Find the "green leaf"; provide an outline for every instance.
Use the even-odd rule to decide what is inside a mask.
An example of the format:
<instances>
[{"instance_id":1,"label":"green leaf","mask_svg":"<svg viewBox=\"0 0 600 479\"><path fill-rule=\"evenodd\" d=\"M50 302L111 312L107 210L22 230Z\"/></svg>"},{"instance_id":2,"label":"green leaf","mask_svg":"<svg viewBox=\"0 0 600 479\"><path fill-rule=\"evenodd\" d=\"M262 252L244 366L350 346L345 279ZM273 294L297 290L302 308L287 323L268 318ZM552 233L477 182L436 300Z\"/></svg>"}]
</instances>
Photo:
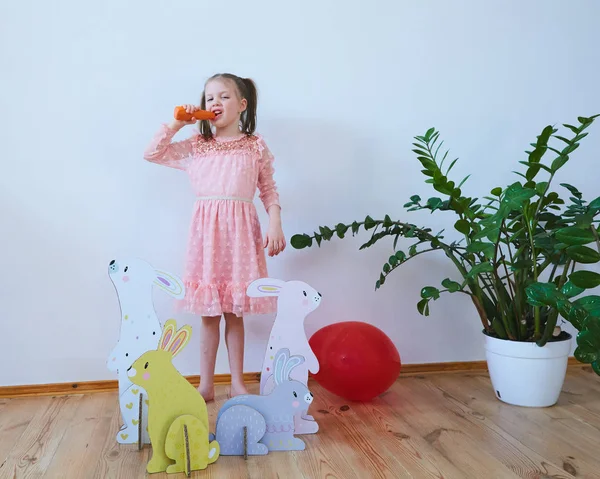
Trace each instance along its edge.
<instances>
[{"instance_id":1,"label":"green leaf","mask_svg":"<svg viewBox=\"0 0 600 479\"><path fill-rule=\"evenodd\" d=\"M497 227L492 227L484 229L476 234L473 238L474 240L479 239L486 238L490 241L496 241L500 232L500 228L496 226Z\"/></svg>"},{"instance_id":2,"label":"green leaf","mask_svg":"<svg viewBox=\"0 0 600 479\"><path fill-rule=\"evenodd\" d=\"M574 142L573 141L561 136L557 135L553 136L569 145L570 145Z\"/></svg>"},{"instance_id":3,"label":"green leaf","mask_svg":"<svg viewBox=\"0 0 600 479\"><path fill-rule=\"evenodd\" d=\"M458 188L462 187L462 186L467 180L471 175L468 175L459 183Z\"/></svg>"},{"instance_id":4,"label":"green leaf","mask_svg":"<svg viewBox=\"0 0 600 479\"><path fill-rule=\"evenodd\" d=\"M383 268L383 272L387 274L388 273L391 271L391 267L389 263L385 263L387 264L384 264Z\"/></svg>"},{"instance_id":5,"label":"green leaf","mask_svg":"<svg viewBox=\"0 0 600 479\"><path fill-rule=\"evenodd\" d=\"M455 229L461 233L465 234L466 236L470 231L470 226L468 221L464 219L462 219L457 221L454 225Z\"/></svg>"},{"instance_id":6,"label":"green leaf","mask_svg":"<svg viewBox=\"0 0 600 479\"><path fill-rule=\"evenodd\" d=\"M388 262L392 267L396 266L399 262L398 258L394 255L393 255L389 257Z\"/></svg>"},{"instance_id":7,"label":"green leaf","mask_svg":"<svg viewBox=\"0 0 600 479\"><path fill-rule=\"evenodd\" d=\"M402 251L397 251L394 256L398 259L399 262L401 262L405 261L406 257L405 253Z\"/></svg>"},{"instance_id":8,"label":"green leaf","mask_svg":"<svg viewBox=\"0 0 600 479\"><path fill-rule=\"evenodd\" d=\"M486 272L491 272L495 269L494 268L492 264L488 262L483 262L485 263L480 263L476 265L468 272L467 276L468 278L472 278L478 275L479 274Z\"/></svg>"},{"instance_id":9,"label":"green leaf","mask_svg":"<svg viewBox=\"0 0 600 479\"><path fill-rule=\"evenodd\" d=\"M452 161L452 162L448 168L446 172L446 174L447 176L455 164L458 160L458 158L456 158L456 159Z\"/></svg>"},{"instance_id":10,"label":"green leaf","mask_svg":"<svg viewBox=\"0 0 600 479\"><path fill-rule=\"evenodd\" d=\"M461 285L457 282L453 281L448 278L447 278L443 280L441 284L451 293L456 292L461 290Z\"/></svg>"},{"instance_id":11,"label":"green leaf","mask_svg":"<svg viewBox=\"0 0 600 479\"><path fill-rule=\"evenodd\" d=\"M582 288L589 289L594 288L600 285L600 274L590 271L583 270L581 271L577 271L571 274L569 278L572 283L576 286Z\"/></svg>"},{"instance_id":12,"label":"green leaf","mask_svg":"<svg viewBox=\"0 0 600 479\"><path fill-rule=\"evenodd\" d=\"M582 337L581 341L582 341L583 346L576 348L574 352L574 356L576 360L582 363L586 364L594 362L599 359L599 351L593 349L593 344L591 344L588 338L589 334L586 330L578 334L578 344L579 342L579 338Z\"/></svg>"},{"instance_id":13,"label":"green leaf","mask_svg":"<svg viewBox=\"0 0 600 479\"><path fill-rule=\"evenodd\" d=\"M417 252L417 244L413 244L409 249L409 256L414 256Z\"/></svg>"},{"instance_id":14,"label":"green leaf","mask_svg":"<svg viewBox=\"0 0 600 479\"><path fill-rule=\"evenodd\" d=\"M494 196L499 196L501 195L503 190L502 189L501 187L495 187L497 188L493 188L490 193Z\"/></svg>"},{"instance_id":15,"label":"green leaf","mask_svg":"<svg viewBox=\"0 0 600 479\"><path fill-rule=\"evenodd\" d=\"M569 184L565 183L560 183L560 186L562 186L569 190L573 195L579 199L583 198L582 197L582 195L577 188Z\"/></svg>"},{"instance_id":16,"label":"green leaf","mask_svg":"<svg viewBox=\"0 0 600 479\"><path fill-rule=\"evenodd\" d=\"M572 125L568 124L563 124L564 127L568 128L573 132L576 134L580 133L579 132L578 128Z\"/></svg>"},{"instance_id":17,"label":"green leaf","mask_svg":"<svg viewBox=\"0 0 600 479\"><path fill-rule=\"evenodd\" d=\"M301 249L312 246L312 238L306 234L295 234L297 235L293 235L290 241L291 245L296 249Z\"/></svg>"},{"instance_id":18,"label":"green leaf","mask_svg":"<svg viewBox=\"0 0 600 479\"><path fill-rule=\"evenodd\" d=\"M368 215L365 219L364 224L365 230L369 230L376 226L377 223L369 216Z\"/></svg>"},{"instance_id":19,"label":"green leaf","mask_svg":"<svg viewBox=\"0 0 600 479\"><path fill-rule=\"evenodd\" d=\"M440 296L440 292L437 288L429 286L422 288L421 293L421 297L424 299L432 298L436 301Z\"/></svg>"},{"instance_id":20,"label":"green leaf","mask_svg":"<svg viewBox=\"0 0 600 479\"><path fill-rule=\"evenodd\" d=\"M552 162L550 169L551 168L552 172L554 173L568 162L570 156L566 155L562 155L558 157Z\"/></svg>"},{"instance_id":21,"label":"green leaf","mask_svg":"<svg viewBox=\"0 0 600 479\"><path fill-rule=\"evenodd\" d=\"M349 227L347 225L340 223L337 225L336 226L336 232L339 238L343 239Z\"/></svg>"},{"instance_id":22,"label":"green leaf","mask_svg":"<svg viewBox=\"0 0 600 479\"><path fill-rule=\"evenodd\" d=\"M585 291L585 289L575 286L571 281L567 281L563 286L560 291L568 298L572 298L576 296L577 296Z\"/></svg>"},{"instance_id":23,"label":"green leaf","mask_svg":"<svg viewBox=\"0 0 600 479\"><path fill-rule=\"evenodd\" d=\"M577 343L578 347L575 352L575 357L580 361L586 363L600 360L600 334L598 334L598 328L591 324L592 328L585 329L577 334Z\"/></svg>"},{"instance_id":24,"label":"green leaf","mask_svg":"<svg viewBox=\"0 0 600 479\"><path fill-rule=\"evenodd\" d=\"M328 240L327 241L331 239L333 235L333 231L328 227L327 226L323 227L320 227L320 232L324 240Z\"/></svg>"},{"instance_id":25,"label":"green leaf","mask_svg":"<svg viewBox=\"0 0 600 479\"><path fill-rule=\"evenodd\" d=\"M495 253L495 245L492 243L477 242L473 242L468 245L466 249L468 253L483 253L489 260L493 257Z\"/></svg>"},{"instance_id":26,"label":"green leaf","mask_svg":"<svg viewBox=\"0 0 600 479\"><path fill-rule=\"evenodd\" d=\"M352 224L352 234L354 235L358 232L360 228L360 224L358 222L354 221Z\"/></svg>"},{"instance_id":27,"label":"green leaf","mask_svg":"<svg viewBox=\"0 0 600 479\"><path fill-rule=\"evenodd\" d=\"M541 196L543 196L548 186L548 182L540 182L536 184L535 188L537 193Z\"/></svg>"},{"instance_id":28,"label":"green leaf","mask_svg":"<svg viewBox=\"0 0 600 479\"><path fill-rule=\"evenodd\" d=\"M421 201L421 197L417 195L414 195L410 197L411 202L416 203L420 202Z\"/></svg>"},{"instance_id":29,"label":"green leaf","mask_svg":"<svg viewBox=\"0 0 600 479\"><path fill-rule=\"evenodd\" d=\"M417 308L420 314L425 316L429 316L429 299L423 299L417 303Z\"/></svg>"},{"instance_id":30,"label":"green leaf","mask_svg":"<svg viewBox=\"0 0 600 479\"><path fill-rule=\"evenodd\" d=\"M519 209L523 206L523 203L531 198L536 194L535 190L528 188L524 188L521 184L517 182L508 187L505 193L504 201L510 208L514 210Z\"/></svg>"},{"instance_id":31,"label":"green leaf","mask_svg":"<svg viewBox=\"0 0 600 479\"><path fill-rule=\"evenodd\" d=\"M598 197L590 202L588 206L591 210L600 210L600 197Z\"/></svg>"},{"instance_id":32,"label":"green leaf","mask_svg":"<svg viewBox=\"0 0 600 479\"><path fill-rule=\"evenodd\" d=\"M431 209L433 211L437 209L441 206L443 202L440 198L435 197L433 198L429 198L427 202L427 204Z\"/></svg>"},{"instance_id":33,"label":"green leaf","mask_svg":"<svg viewBox=\"0 0 600 479\"><path fill-rule=\"evenodd\" d=\"M557 291L556 286L552 283L547 283L537 282L529 285L526 289L526 294L529 304L536 307L545 306L554 306L560 297L561 293Z\"/></svg>"},{"instance_id":34,"label":"green leaf","mask_svg":"<svg viewBox=\"0 0 600 479\"><path fill-rule=\"evenodd\" d=\"M567 255L572 259L579 263L587 264L596 263L600 260L600 255L597 251L590 248L586 246L579 245L575 245L569 247L565 250Z\"/></svg>"},{"instance_id":35,"label":"green leaf","mask_svg":"<svg viewBox=\"0 0 600 479\"><path fill-rule=\"evenodd\" d=\"M587 312L592 316L600 318L600 296L594 295L588 295L590 296L583 297L579 299L574 302L574 306L584 309Z\"/></svg>"},{"instance_id":36,"label":"green leaf","mask_svg":"<svg viewBox=\"0 0 600 479\"><path fill-rule=\"evenodd\" d=\"M389 228L389 227L393 226L394 223L393 222L389 216L390 215L385 215L384 222L383 220L383 225L385 228Z\"/></svg>"},{"instance_id":37,"label":"green leaf","mask_svg":"<svg viewBox=\"0 0 600 479\"><path fill-rule=\"evenodd\" d=\"M589 315L584 309L580 308L573 307L569 312L567 318L566 318L576 329L581 330L583 329L583 324L586 319Z\"/></svg>"},{"instance_id":38,"label":"green leaf","mask_svg":"<svg viewBox=\"0 0 600 479\"><path fill-rule=\"evenodd\" d=\"M575 227L565 227L567 228L562 228L556 231L555 236L557 240L563 243L567 244L571 246L576 245L582 245L590 243L596 240L592 232L592 231Z\"/></svg>"}]
</instances>

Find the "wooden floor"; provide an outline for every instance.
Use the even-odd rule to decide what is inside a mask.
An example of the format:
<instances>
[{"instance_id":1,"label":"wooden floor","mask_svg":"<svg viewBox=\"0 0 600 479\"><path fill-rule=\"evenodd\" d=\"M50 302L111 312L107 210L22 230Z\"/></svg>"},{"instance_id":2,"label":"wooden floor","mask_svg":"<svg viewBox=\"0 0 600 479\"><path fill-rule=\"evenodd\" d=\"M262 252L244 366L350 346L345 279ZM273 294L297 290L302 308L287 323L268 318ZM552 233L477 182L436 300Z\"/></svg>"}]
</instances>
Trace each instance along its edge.
<instances>
[{"instance_id":1,"label":"wooden floor","mask_svg":"<svg viewBox=\"0 0 600 479\"><path fill-rule=\"evenodd\" d=\"M229 478L377 478L381 477L448 478L600 478L600 379L588 368L574 367L569 370L559 404L552 408L532 409L509 406L494 398L486 372L450 373L403 377L385 394L368 404L347 402L310 383L316 399L310 409L322 429L315 435L303 436L308 445L306 451L273 453L259 457L221 457L205 470L193 473L192 477ZM137 446L119 446L114 439L120 424L116 392L86 395L7 399L0 399L0 478L116 478L120 479L148 477L145 467L151 453L150 447L138 452ZM212 430L218 407L226 398L226 386L219 386L216 402L208 404ZM186 477L179 475L154 474L151 478ZM251 392L256 392L258 384L251 384Z\"/></svg>"}]
</instances>

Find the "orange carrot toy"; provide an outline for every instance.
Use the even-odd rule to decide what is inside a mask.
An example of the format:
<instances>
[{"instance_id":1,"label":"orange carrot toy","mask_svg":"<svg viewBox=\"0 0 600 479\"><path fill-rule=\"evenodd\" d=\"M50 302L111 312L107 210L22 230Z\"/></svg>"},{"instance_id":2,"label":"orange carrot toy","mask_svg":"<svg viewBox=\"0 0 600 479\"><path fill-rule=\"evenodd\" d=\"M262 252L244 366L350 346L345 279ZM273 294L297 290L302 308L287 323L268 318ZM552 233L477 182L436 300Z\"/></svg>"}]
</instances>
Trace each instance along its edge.
<instances>
[{"instance_id":1,"label":"orange carrot toy","mask_svg":"<svg viewBox=\"0 0 600 479\"><path fill-rule=\"evenodd\" d=\"M215 114L212 112L204 110L198 110L191 114L186 112L185 108L181 106L176 106L174 112L174 116L176 120L184 121L188 121L194 118L198 120L207 120L215 118Z\"/></svg>"}]
</instances>

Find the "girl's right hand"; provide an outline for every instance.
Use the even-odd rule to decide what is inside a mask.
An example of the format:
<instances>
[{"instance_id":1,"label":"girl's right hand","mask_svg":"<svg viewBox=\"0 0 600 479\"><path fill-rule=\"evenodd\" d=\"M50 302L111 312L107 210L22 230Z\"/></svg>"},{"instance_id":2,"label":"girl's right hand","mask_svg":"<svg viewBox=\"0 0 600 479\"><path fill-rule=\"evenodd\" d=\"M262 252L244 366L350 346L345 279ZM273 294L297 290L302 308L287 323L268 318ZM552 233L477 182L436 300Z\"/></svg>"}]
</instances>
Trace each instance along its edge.
<instances>
[{"instance_id":1,"label":"girl's right hand","mask_svg":"<svg viewBox=\"0 0 600 479\"><path fill-rule=\"evenodd\" d=\"M194 118L191 118L193 119L187 121L183 120L176 120L175 118L171 124L172 128L179 129L187 125L195 124L198 120ZM184 104L186 105L181 105L185 108L186 112L191 114L197 111L201 108L194 105L186 104Z\"/></svg>"}]
</instances>

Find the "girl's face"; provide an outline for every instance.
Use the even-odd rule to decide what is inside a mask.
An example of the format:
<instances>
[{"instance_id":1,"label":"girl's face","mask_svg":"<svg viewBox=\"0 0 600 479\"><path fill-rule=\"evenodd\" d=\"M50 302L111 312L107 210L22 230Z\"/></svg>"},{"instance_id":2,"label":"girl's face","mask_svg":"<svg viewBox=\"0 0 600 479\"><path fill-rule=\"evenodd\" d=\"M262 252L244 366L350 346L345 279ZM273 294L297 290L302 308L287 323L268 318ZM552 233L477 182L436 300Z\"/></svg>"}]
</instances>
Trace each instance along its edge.
<instances>
[{"instance_id":1,"label":"girl's face","mask_svg":"<svg viewBox=\"0 0 600 479\"><path fill-rule=\"evenodd\" d=\"M246 99L241 99L233 82L217 78L207 83L205 89L205 95L206 109L215 113L217 117L210 121L218 128L226 128L233 124L238 124L240 118L240 114L246 109L247 103Z\"/></svg>"}]
</instances>

